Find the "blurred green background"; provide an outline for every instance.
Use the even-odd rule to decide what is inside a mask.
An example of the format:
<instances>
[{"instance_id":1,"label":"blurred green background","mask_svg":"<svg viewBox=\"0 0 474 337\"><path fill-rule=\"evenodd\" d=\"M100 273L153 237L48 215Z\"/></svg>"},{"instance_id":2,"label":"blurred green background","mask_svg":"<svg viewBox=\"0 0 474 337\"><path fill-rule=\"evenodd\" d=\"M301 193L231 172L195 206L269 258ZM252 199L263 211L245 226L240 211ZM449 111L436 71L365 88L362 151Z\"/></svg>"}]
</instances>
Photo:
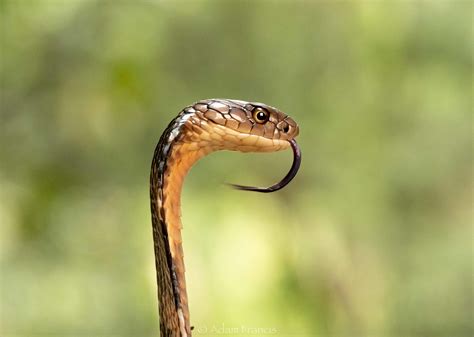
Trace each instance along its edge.
<instances>
[{"instance_id":1,"label":"blurred green background","mask_svg":"<svg viewBox=\"0 0 474 337\"><path fill-rule=\"evenodd\" d=\"M264 102L282 109L299 122L303 161L299 176L282 192L266 195L239 192L225 187L224 182L263 185L275 182L285 174L291 163L291 151L269 154L216 153L198 163L188 176L183 194L184 244L191 315L196 335L252 334L248 327L279 336L473 336L472 165L472 1L412 1L293 1L15 1L1 1L0 14L1 35L0 196L1 336L158 336L155 276L149 208L148 179L153 149L166 125L184 106L203 98L222 97Z\"/></svg>"}]
</instances>

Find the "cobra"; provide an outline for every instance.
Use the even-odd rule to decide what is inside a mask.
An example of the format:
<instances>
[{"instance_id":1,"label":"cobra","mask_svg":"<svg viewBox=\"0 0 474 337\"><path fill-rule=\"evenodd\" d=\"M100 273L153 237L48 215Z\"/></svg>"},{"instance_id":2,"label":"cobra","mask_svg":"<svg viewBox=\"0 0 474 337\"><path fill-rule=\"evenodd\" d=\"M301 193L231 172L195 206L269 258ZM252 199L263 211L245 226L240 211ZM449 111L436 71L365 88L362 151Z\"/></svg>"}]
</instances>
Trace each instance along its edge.
<instances>
[{"instance_id":1,"label":"cobra","mask_svg":"<svg viewBox=\"0 0 474 337\"><path fill-rule=\"evenodd\" d=\"M210 99L200 101L183 109L164 131L156 147L152 162L150 184L151 209L158 292L160 327L160 336L186 337L191 335L191 329L186 287L184 259L181 232L182 226L180 218L180 198L184 178L193 164L202 157L214 151L223 150L246 152L271 152L292 148L294 156L293 164L287 175L278 183L266 188L237 185L232 185L238 189L259 192L274 192L286 186L297 173L301 160L301 153L295 139L300 129L293 119L277 109L265 104L226 99Z\"/></svg>"}]
</instances>

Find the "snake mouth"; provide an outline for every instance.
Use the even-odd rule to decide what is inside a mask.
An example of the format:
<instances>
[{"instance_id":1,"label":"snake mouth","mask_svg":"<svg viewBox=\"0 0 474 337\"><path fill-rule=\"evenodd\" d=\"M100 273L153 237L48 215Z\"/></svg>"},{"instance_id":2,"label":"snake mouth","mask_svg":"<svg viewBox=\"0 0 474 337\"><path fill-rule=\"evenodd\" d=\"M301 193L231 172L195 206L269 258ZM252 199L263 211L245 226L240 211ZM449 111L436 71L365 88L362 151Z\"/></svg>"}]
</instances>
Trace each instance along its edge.
<instances>
[{"instance_id":1,"label":"snake mouth","mask_svg":"<svg viewBox=\"0 0 474 337\"><path fill-rule=\"evenodd\" d=\"M289 171L282 180L275 184L268 187L258 187L239 185L235 184L231 184L235 189L246 191L251 191L263 193L269 193L277 191L283 188L291 182L291 181L296 175L299 169L301 162L301 151L295 139L287 140L290 144L293 151L293 162L291 167Z\"/></svg>"}]
</instances>

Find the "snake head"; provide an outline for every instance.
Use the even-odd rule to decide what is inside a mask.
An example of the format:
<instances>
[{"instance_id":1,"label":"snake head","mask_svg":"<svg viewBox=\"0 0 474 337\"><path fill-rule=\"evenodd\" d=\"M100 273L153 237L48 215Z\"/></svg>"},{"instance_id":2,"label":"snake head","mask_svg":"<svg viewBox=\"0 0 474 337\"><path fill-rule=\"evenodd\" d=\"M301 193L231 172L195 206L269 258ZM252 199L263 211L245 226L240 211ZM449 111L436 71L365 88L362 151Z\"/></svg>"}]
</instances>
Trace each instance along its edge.
<instances>
[{"instance_id":1,"label":"snake head","mask_svg":"<svg viewBox=\"0 0 474 337\"><path fill-rule=\"evenodd\" d=\"M202 146L214 150L228 150L244 152L272 152L292 148L294 155L293 165L287 175L278 183L266 188L237 185L232 185L237 189L261 192L272 192L280 189L287 185L295 176L299 168L301 160L301 152L294 138L299 134L299 128L296 122L289 116L274 107L261 103L224 99L211 99L197 102L183 111L183 119L189 112L189 123L190 137L194 137L193 141Z\"/></svg>"},{"instance_id":2,"label":"snake head","mask_svg":"<svg viewBox=\"0 0 474 337\"><path fill-rule=\"evenodd\" d=\"M276 108L260 103L254 103L237 100L212 99L198 102L188 109L196 112L194 131L199 134L199 141L206 142L217 150L228 150L244 152L271 152L287 149L290 145L289 140L295 139L299 132L299 128L296 122L290 117Z\"/></svg>"}]
</instances>

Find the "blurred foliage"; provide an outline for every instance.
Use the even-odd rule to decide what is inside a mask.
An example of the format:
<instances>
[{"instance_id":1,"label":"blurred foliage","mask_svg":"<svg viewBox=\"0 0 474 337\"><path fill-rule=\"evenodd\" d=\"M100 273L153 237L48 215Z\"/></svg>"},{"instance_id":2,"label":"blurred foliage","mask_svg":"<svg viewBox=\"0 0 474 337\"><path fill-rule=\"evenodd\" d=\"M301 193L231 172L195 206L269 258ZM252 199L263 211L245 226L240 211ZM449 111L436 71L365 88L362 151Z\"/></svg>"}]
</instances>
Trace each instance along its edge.
<instances>
[{"instance_id":1,"label":"blurred foliage","mask_svg":"<svg viewBox=\"0 0 474 337\"><path fill-rule=\"evenodd\" d=\"M197 335L219 335L217 328L247 327L268 328L279 336L473 336L472 223L472 1L337 1L139 1L13 0L1 2L0 227L1 307L0 336L157 336L158 327L155 278L148 194L148 176L153 149L163 129L182 107L202 98L223 97L259 101L279 107L301 123L302 171L287 189L272 195L242 194L221 184L226 181L263 185L279 179L290 166L291 153L257 154L217 153L201 161L188 176L183 196L184 243L192 320Z\"/></svg>"}]
</instances>

